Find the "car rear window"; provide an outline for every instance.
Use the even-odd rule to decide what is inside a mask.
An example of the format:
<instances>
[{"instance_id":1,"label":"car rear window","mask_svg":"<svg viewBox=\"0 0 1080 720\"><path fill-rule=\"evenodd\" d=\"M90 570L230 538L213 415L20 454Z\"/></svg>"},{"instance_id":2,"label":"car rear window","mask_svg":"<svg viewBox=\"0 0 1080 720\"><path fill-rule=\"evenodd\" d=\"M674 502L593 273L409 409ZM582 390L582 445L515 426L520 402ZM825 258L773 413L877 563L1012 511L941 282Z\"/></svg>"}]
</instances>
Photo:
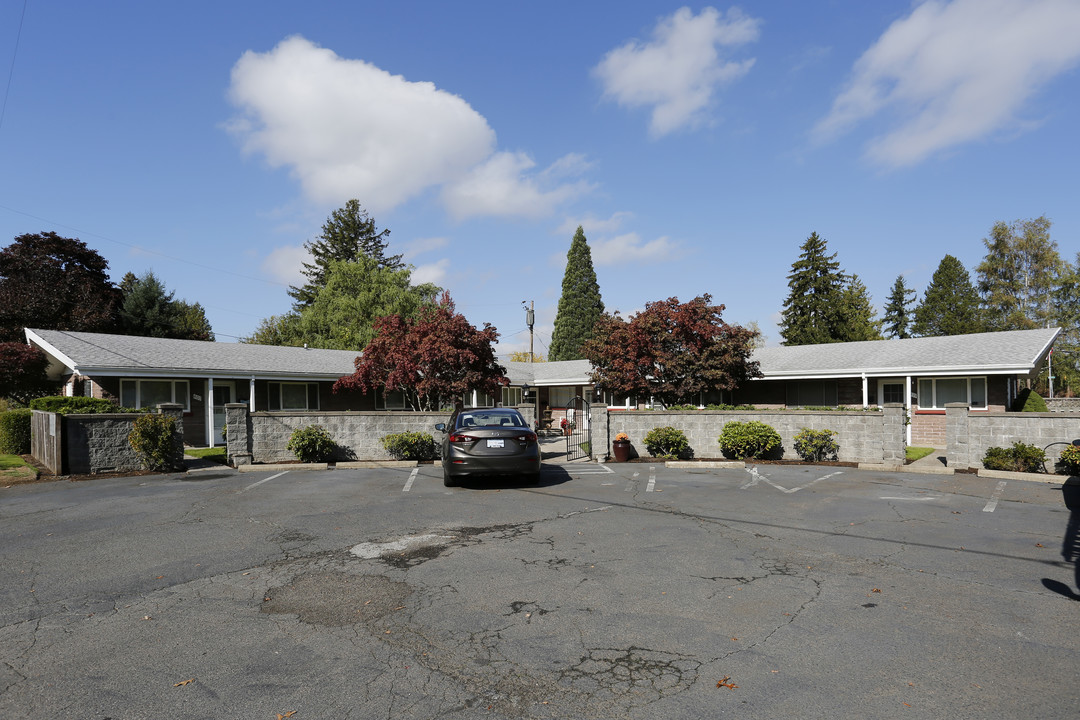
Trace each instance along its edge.
<instances>
[{"instance_id":1,"label":"car rear window","mask_svg":"<svg viewBox=\"0 0 1080 720\"><path fill-rule=\"evenodd\" d=\"M521 427L525 426L524 418L518 413L513 411L507 412L476 411L478 412L464 412L459 415L457 424L458 428L473 427L489 427L512 426Z\"/></svg>"}]
</instances>

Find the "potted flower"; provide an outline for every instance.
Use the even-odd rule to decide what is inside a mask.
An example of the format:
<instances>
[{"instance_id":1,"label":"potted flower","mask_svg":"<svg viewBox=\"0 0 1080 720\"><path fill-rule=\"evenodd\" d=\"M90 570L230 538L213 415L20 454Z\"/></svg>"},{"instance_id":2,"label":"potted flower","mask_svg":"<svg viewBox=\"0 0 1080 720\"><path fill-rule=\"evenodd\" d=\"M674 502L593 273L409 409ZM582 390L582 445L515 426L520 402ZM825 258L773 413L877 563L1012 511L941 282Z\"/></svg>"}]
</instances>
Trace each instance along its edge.
<instances>
[{"instance_id":1,"label":"potted flower","mask_svg":"<svg viewBox=\"0 0 1080 720\"><path fill-rule=\"evenodd\" d=\"M569 420L565 417L563 417L560 422L560 426L563 431L564 435L568 436L571 435L572 431L575 427L575 423Z\"/></svg>"},{"instance_id":2,"label":"potted flower","mask_svg":"<svg viewBox=\"0 0 1080 720\"><path fill-rule=\"evenodd\" d=\"M631 445L628 434L621 432L615 435L613 443L613 455L616 462L626 462L630 459Z\"/></svg>"}]
</instances>

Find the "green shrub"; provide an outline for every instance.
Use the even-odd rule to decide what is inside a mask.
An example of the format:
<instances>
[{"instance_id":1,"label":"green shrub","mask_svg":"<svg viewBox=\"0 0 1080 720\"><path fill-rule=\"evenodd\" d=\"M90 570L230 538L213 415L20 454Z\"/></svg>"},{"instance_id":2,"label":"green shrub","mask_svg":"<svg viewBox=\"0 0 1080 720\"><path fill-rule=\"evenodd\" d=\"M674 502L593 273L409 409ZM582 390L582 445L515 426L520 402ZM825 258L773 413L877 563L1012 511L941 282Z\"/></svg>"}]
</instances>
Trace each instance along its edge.
<instances>
[{"instance_id":1,"label":"green shrub","mask_svg":"<svg viewBox=\"0 0 1080 720\"><path fill-rule=\"evenodd\" d=\"M1048 412L1045 400L1039 395L1028 388L1025 388L1020 391L1011 408L1012 412Z\"/></svg>"},{"instance_id":2,"label":"green shrub","mask_svg":"<svg viewBox=\"0 0 1080 720\"><path fill-rule=\"evenodd\" d=\"M1061 451L1058 466L1058 471L1063 474L1074 475L1080 475L1080 447L1073 445L1069 445Z\"/></svg>"},{"instance_id":3,"label":"green shrub","mask_svg":"<svg viewBox=\"0 0 1080 720\"><path fill-rule=\"evenodd\" d=\"M1011 448L992 447L987 449L983 459L983 465L985 469L1038 473L1045 472L1045 464L1046 458L1044 450L1036 446L1015 442Z\"/></svg>"},{"instance_id":4,"label":"green shrub","mask_svg":"<svg viewBox=\"0 0 1080 720\"><path fill-rule=\"evenodd\" d=\"M794 449L804 461L818 462L825 460L836 460L839 448L835 438L837 434L831 430L815 430L808 428L802 428L794 439Z\"/></svg>"},{"instance_id":5,"label":"green shrub","mask_svg":"<svg viewBox=\"0 0 1080 720\"><path fill-rule=\"evenodd\" d=\"M124 412L124 410L106 399L82 397L48 396L34 399L30 403L30 409L63 414L91 414Z\"/></svg>"},{"instance_id":6,"label":"green shrub","mask_svg":"<svg viewBox=\"0 0 1080 720\"><path fill-rule=\"evenodd\" d=\"M651 456L666 459L675 459L685 454L689 449L689 442L682 431L669 426L665 426L652 429L644 436L643 441Z\"/></svg>"},{"instance_id":7,"label":"green shrub","mask_svg":"<svg viewBox=\"0 0 1080 720\"><path fill-rule=\"evenodd\" d=\"M718 439L722 452L726 457L739 459L754 458L762 458L781 446L782 441L778 433L768 424L757 421L742 422L738 421L733 421L725 424Z\"/></svg>"},{"instance_id":8,"label":"green shrub","mask_svg":"<svg viewBox=\"0 0 1080 720\"><path fill-rule=\"evenodd\" d=\"M128 440L144 468L153 471L163 471L173 469L181 469L177 451L177 432L175 420L169 416L161 414L142 414L134 422Z\"/></svg>"},{"instance_id":9,"label":"green shrub","mask_svg":"<svg viewBox=\"0 0 1080 720\"><path fill-rule=\"evenodd\" d=\"M314 425L298 429L293 432L287 444L287 449L292 452L302 462L308 463L317 462L325 462L332 458L335 447L335 443L325 429L318 425Z\"/></svg>"},{"instance_id":10,"label":"green shrub","mask_svg":"<svg viewBox=\"0 0 1080 720\"><path fill-rule=\"evenodd\" d=\"M0 413L0 454L21 455L29 454L31 450L31 423L32 411L28 409L17 409Z\"/></svg>"},{"instance_id":11,"label":"green shrub","mask_svg":"<svg viewBox=\"0 0 1080 720\"><path fill-rule=\"evenodd\" d=\"M433 460L437 455L437 449L434 439L430 434L419 432L404 432L386 435L382 439L382 444L385 450L394 458L400 460Z\"/></svg>"}]
</instances>

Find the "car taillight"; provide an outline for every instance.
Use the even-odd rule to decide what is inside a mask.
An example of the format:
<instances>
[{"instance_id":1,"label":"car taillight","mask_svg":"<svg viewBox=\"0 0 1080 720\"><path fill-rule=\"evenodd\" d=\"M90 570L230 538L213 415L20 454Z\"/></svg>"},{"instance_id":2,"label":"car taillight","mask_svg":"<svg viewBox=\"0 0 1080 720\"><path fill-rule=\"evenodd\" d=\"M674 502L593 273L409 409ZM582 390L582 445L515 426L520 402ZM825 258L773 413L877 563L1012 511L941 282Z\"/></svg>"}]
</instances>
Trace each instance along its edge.
<instances>
[{"instance_id":1,"label":"car taillight","mask_svg":"<svg viewBox=\"0 0 1080 720\"><path fill-rule=\"evenodd\" d=\"M537 438L536 434L532 432L527 432L523 434L516 437L518 441L527 443L536 442Z\"/></svg>"},{"instance_id":2,"label":"car taillight","mask_svg":"<svg viewBox=\"0 0 1080 720\"><path fill-rule=\"evenodd\" d=\"M452 443L465 443L474 442L477 438L464 434L451 434L449 441Z\"/></svg>"}]
</instances>

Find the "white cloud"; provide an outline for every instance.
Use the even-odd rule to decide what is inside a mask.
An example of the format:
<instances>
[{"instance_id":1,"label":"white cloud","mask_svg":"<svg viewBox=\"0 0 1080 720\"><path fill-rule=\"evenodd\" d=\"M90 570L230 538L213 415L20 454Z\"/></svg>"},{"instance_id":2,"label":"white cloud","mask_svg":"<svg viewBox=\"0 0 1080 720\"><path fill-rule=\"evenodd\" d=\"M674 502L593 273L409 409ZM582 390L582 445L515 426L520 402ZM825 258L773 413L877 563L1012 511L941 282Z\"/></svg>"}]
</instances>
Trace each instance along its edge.
<instances>
[{"instance_id":1,"label":"white cloud","mask_svg":"<svg viewBox=\"0 0 1080 720\"><path fill-rule=\"evenodd\" d=\"M551 183L552 178L564 178L569 170L580 171L583 167L580 157L575 155L565 156L540 173L528 174L537 164L525 153L499 152L456 181L447 184L443 189L442 198L447 210L458 220L477 215L510 216L537 218L551 214L558 206L571 199L590 191L593 186L582 181L559 184Z\"/></svg>"},{"instance_id":2,"label":"white cloud","mask_svg":"<svg viewBox=\"0 0 1080 720\"><path fill-rule=\"evenodd\" d=\"M403 248L403 255L406 260L409 260L425 253L445 247L449 244L449 239L445 237L433 237L429 238L418 238L406 243Z\"/></svg>"},{"instance_id":3,"label":"white cloud","mask_svg":"<svg viewBox=\"0 0 1080 720\"><path fill-rule=\"evenodd\" d=\"M450 259L442 259L437 262L418 266L413 269L411 275L411 284L418 285L425 283L433 283L439 286L445 277L450 263Z\"/></svg>"},{"instance_id":4,"label":"white cloud","mask_svg":"<svg viewBox=\"0 0 1080 720\"><path fill-rule=\"evenodd\" d=\"M727 17L712 7L705 7L697 17L685 6L669 17L660 20L653 32L653 42L643 44L633 40L607 53L593 71L603 84L605 96L627 107L652 106L650 135L659 137L685 126L697 126L703 122L717 87L746 75L754 63L753 58L739 62L721 60L719 48L744 44L758 39L760 20L743 15L736 7L728 11Z\"/></svg>"},{"instance_id":5,"label":"white cloud","mask_svg":"<svg viewBox=\"0 0 1080 720\"><path fill-rule=\"evenodd\" d=\"M997 131L1020 128L1025 124L1016 117L1036 89L1080 63L1080 4L1073 0L956 0L950 3L934 0L918 5L908 16L896 21L856 62L850 83L834 102L830 113L814 129L813 138L821 143L832 139L885 110L894 112L897 118L894 129L869 141L867 157L877 164L894 167L916 164L937 151L986 137Z\"/></svg>"},{"instance_id":6,"label":"white cloud","mask_svg":"<svg viewBox=\"0 0 1080 720\"><path fill-rule=\"evenodd\" d=\"M310 199L321 204L340 204L351 198L361 198L364 206L376 214L387 211L427 188L456 178L487 158L495 147L495 134L483 117L461 98L441 90L428 82L411 82L362 61L343 58L296 35L285 40L267 53L246 52L233 67L229 96L243 114L230 122L229 129L243 139L245 151L262 153L272 167L288 167Z\"/></svg>"},{"instance_id":7,"label":"white cloud","mask_svg":"<svg viewBox=\"0 0 1080 720\"><path fill-rule=\"evenodd\" d=\"M288 246L284 246L273 249L263 261L261 265L262 270L270 275L277 281L294 286L300 286L306 281L306 277L302 275L302 263L311 262L312 257L304 247Z\"/></svg>"},{"instance_id":8,"label":"white cloud","mask_svg":"<svg viewBox=\"0 0 1080 720\"><path fill-rule=\"evenodd\" d=\"M678 259L680 248L678 244L663 236L644 243L637 233L629 233L620 236L595 242L590 241L592 258L595 266L605 266L650 263Z\"/></svg>"},{"instance_id":9,"label":"white cloud","mask_svg":"<svg viewBox=\"0 0 1080 720\"><path fill-rule=\"evenodd\" d=\"M558 235L573 235L578 226L582 227L587 237L592 233L602 234L615 232L620 228L623 222L633 217L633 213L625 211L614 212L608 219L601 219L591 215L574 218L568 218L555 230Z\"/></svg>"}]
</instances>

